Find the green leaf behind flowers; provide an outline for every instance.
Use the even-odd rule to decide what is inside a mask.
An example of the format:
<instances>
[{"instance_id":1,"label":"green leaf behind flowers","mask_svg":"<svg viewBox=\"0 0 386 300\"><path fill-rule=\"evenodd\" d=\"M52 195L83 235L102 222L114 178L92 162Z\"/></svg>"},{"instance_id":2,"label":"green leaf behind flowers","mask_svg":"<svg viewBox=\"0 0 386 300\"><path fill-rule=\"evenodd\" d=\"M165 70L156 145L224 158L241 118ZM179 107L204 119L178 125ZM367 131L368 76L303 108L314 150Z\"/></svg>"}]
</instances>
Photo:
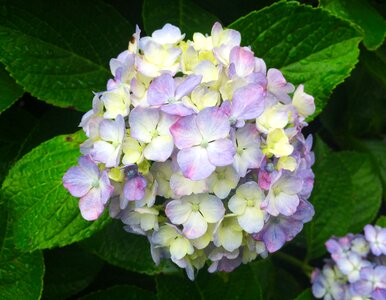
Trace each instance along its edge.
<instances>
[{"instance_id":1,"label":"green leaf behind flowers","mask_svg":"<svg viewBox=\"0 0 386 300\"><path fill-rule=\"evenodd\" d=\"M82 242L81 246L85 249L98 256L111 264L130 271L151 275L162 273L176 272L176 267L169 260L162 260L160 265L156 266L151 257L150 252L150 244L145 237L126 232L123 228L124 224L119 220L113 221L101 231L90 238Z\"/></svg>"},{"instance_id":2,"label":"green leaf behind flowers","mask_svg":"<svg viewBox=\"0 0 386 300\"><path fill-rule=\"evenodd\" d=\"M333 14L357 25L364 31L364 44L369 50L374 50L383 44L386 32L386 22L384 19L371 4L371 1L365 0L319 0L321 7L328 10Z\"/></svg>"},{"instance_id":3,"label":"green leaf behind flowers","mask_svg":"<svg viewBox=\"0 0 386 300\"><path fill-rule=\"evenodd\" d=\"M87 287L94 279L105 263L97 257L82 250L81 248L75 245L72 246L45 251L44 256L45 266L44 287L42 299L53 299L57 300L66 299Z\"/></svg>"},{"instance_id":4,"label":"green leaf behind flowers","mask_svg":"<svg viewBox=\"0 0 386 300\"><path fill-rule=\"evenodd\" d=\"M376 225L386 228L386 216L382 216L376 221Z\"/></svg>"},{"instance_id":5,"label":"green leaf behind flowers","mask_svg":"<svg viewBox=\"0 0 386 300\"><path fill-rule=\"evenodd\" d=\"M307 290L304 290L301 294L297 296L295 300L310 300L314 299L312 295L312 293L310 289L305 289Z\"/></svg>"},{"instance_id":6,"label":"green leaf behind flowers","mask_svg":"<svg viewBox=\"0 0 386 300\"><path fill-rule=\"evenodd\" d=\"M195 32L199 32L203 34L210 33L212 26L219 19L190 0L145 0L143 7L143 19L146 32L149 35L155 30L162 28L165 23L170 23L180 28L182 33L186 34L190 40Z\"/></svg>"},{"instance_id":7,"label":"green leaf behind flowers","mask_svg":"<svg viewBox=\"0 0 386 300\"><path fill-rule=\"evenodd\" d=\"M23 89L18 85L16 83L14 79L10 77L9 73L6 71L4 66L0 64L0 113L2 112L8 108L16 101L21 97L23 93Z\"/></svg>"},{"instance_id":8,"label":"green leaf behind flowers","mask_svg":"<svg viewBox=\"0 0 386 300\"><path fill-rule=\"evenodd\" d=\"M15 248L14 243L14 239L12 235L12 220L7 211L6 203L0 206L0 299L5 300L12 300L16 299L21 300L35 300L39 299L43 288L43 281L44 267L43 256L40 250L32 253L23 253Z\"/></svg>"},{"instance_id":9,"label":"green leaf behind flowers","mask_svg":"<svg viewBox=\"0 0 386 300\"><path fill-rule=\"evenodd\" d=\"M339 152L331 153L316 165L314 169L315 175L315 186L310 200L314 206L315 210L315 215L313 220L305 226L308 246L307 251L308 251L307 258L312 259L323 255L325 251L324 243L332 236L341 236L345 235L349 232L358 232L362 231L364 225L373 221L377 214L381 203L382 191L381 183L369 156L365 154L344 151L346 152Z\"/></svg>"},{"instance_id":10,"label":"green leaf behind flowers","mask_svg":"<svg viewBox=\"0 0 386 300\"><path fill-rule=\"evenodd\" d=\"M104 290L100 290L87 295L83 297L79 298L79 300L114 300L118 299L123 300L157 300L156 296L152 292L133 286L123 285L121 286L115 286Z\"/></svg>"},{"instance_id":11,"label":"green leaf behind flowers","mask_svg":"<svg viewBox=\"0 0 386 300\"><path fill-rule=\"evenodd\" d=\"M127 47L128 41L133 31L133 27L116 11L110 6L101 2L89 0L84 1L68 0L64 1L34 0L27 1L19 0L1 0L0 5L0 61L5 64L7 69L20 85L28 92L34 96L49 103L62 107L71 106L82 111L86 111L91 108L92 92L104 90L107 79L111 77L108 65L110 58L115 57Z\"/></svg>"},{"instance_id":12,"label":"green leaf behind flowers","mask_svg":"<svg viewBox=\"0 0 386 300\"><path fill-rule=\"evenodd\" d=\"M221 299L225 300L242 299L287 300L294 299L301 289L295 278L291 274L269 259L255 261L241 266L229 273L215 273L211 274L207 272L206 267L198 273L194 282L190 282L186 278L175 276L162 275L157 277L157 295L159 300L166 300L183 299L187 300L194 299Z\"/></svg>"},{"instance_id":13,"label":"green leaf behind flowers","mask_svg":"<svg viewBox=\"0 0 386 300\"><path fill-rule=\"evenodd\" d=\"M304 83L306 92L314 96L316 107L314 117L321 112L326 103L328 98L335 86L342 82L350 73L358 59L359 52L358 45L361 39L361 34L347 22L329 14L325 11L300 4L294 1L281 1L259 11L253 12L231 24L230 27L241 32L242 44L251 46L256 56L263 58L267 62L267 67L280 69L288 81L296 85Z\"/></svg>"},{"instance_id":14,"label":"green leaf behind flowers","mask_svg":"<svg viewBox=\"0 0 386 300\"><path fill-rule=\"evenodd\" d=\"M37 249L41 249L67 245L91 236L95 232L101 229L109 220L107 214L102 215L96 222L89 222L83 219L78 209L78 199L71 196L64 188L62 184L62 177L69 167L76 165L79 154L79 145L84 139L84 135L79 132L72 135L62 135L54 138L40 145L27 154L15 164L4 181L2 189L6 201L8 201L12 212L12 216L15 221L14 226L15 243L18 248L31 251Z\"/></svg>"}]
</instances>

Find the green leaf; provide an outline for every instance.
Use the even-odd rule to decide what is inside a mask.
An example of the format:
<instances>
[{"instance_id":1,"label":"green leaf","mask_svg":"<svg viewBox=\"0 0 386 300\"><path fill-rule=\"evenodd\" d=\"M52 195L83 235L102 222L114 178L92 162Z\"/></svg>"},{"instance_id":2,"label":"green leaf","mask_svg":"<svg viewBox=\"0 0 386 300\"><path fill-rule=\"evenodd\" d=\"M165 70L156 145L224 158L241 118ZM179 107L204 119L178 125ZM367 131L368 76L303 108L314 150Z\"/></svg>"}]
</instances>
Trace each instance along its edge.
<instances>
[{"instance_id":1,"label":"green leaf","mask_svg":"<svg viewBox=\"0 0 386 300\"><path fill-rule=\"evenodd\" d=\"M0 182L1 184L11 166L13 165L17 158L20 150L23 146L24 142L28 137L30 131L37 121L37 118L28 112L18 107L12 107L0 115L0 128L7 128L7 130L0 130Z\"/></svg>"},{"instance_id":2,"label":"green leaf","mask_svg":"<svg viewBox=\"0 0 386 300\"><path fill-rule=\"evenodd\" d=\"M210 274L205 269L200 271L194 282L189 281L186 277L170 276L157 276L157 295L159 300L166 300L183 299L187 300L194 299L221 299L226 300L241 299L288 300L292 300L302 290L294 277L278 265L273 263L270 259L263 259L241 266L230 273L218 273Z\"/></svg>"},{"instance_id":3,"label":"green leaf","mask_svg":"<svg viewBox=\"0 0 386 300\"><path fill-rule=\"evenodd\" d=\"M369 156L365 154L350 152L341 152L337 153L332 153L318 164L314 167L315 177L315 184L310 201L311 201L315 209L315 215L313 220L305 226L308 247L307 252L307 258L312 259L324 254L325 250L324 243L332 236L342 236L350 232L357 232L362 231L364 225L373 221L379 209L381 202L382 187Z\"/></svg>"},{"instance_id":4,"label":"green leaf","mask_svg":"<svg viewBox=\"0 0 386 300\"><path fill-rule=\"evenodd\" d=\"M382 216L376 221L376 225L386 228L386 216Z\"/></svg>"},{"instance_id":5,"label":"green leaf","mask_svg":"<svg viewBox=\"0 0 386 300\"><path fill-rule=\"evenodd\" d=\"M156 266L151 257L150 252L150 245L148 241L145 237L126 232L123 228L124 224L119 220L114 221L100 232L96 234L92 237L82 242L81 246L87 250L105 260L111 264L122 268L131 271L151 275L162 273L168 273L173 272L177 269L173 264L164 259L159 266Z\"/></svg>"},{"instance_id":6,"label":"green leaf","mask_svg":"<svg viewBox=\"0 0 386 300\"><path fill-rule=\"evenodd\" d=\"M374 50L379 47L383 43L386 32L386 23L384 19L371 4L369 0L319 0L321 7L328 10L333 14L341 18L352 22L360 27L364 33L364 38L363 42L366 47L371 50Z\"/></svg>"},{"instance_id":7,"label":"green leaf","mask_svg":"<svg viewBox=\"0 0 386 300\"><path fill-rule=\"evenodd\" d=\"M205 299L220 299L224 300L243 299L267 299L262 297L262 293L259 280L254 273L252 268L248 265L243 265L234 271L222 277L217 274L209 274L206 270L202 270L194 282L189 281L186 277L168 276L159 276L156 278L157 282L157 296L159 300L167 300L182 299L186 300Z\"/></svg>"},{"instance_id":8,"label":"green leaf","mask_svg":"<svg viewBox=\"0 0 386 300\"><path fill-rule=\"evenodd\" d=\"M345 144L350 136L362 137L366 138L375 137L383 133L386 125L386 114L385 95L386 91L385 86L379 83L363 65L364 58L362 55L370 51L363 50L361 53L361 61L357 66L350 77L340 86L335 90L328 104L320 117L323 124L329 131L338 144ZM362 99L366 99L365 104Z\"/></svg>"},{"instance_id":9,"label":"green leaf","mask_svg":"<svg viewBox=\"0 0 386 300\"><path fill-rule=\"evenodd\" d=\"M66 109L61 109L54 107L50 107L37 117L32 114L20 105L15 105L0 115L0 128L8 128L0 132L0 184L1 184L9 169L17 160L41 143L55 136L78 130L79 121L81 117L81 113L76 111ZM32 102L27 104L35 107L36 103Z\"/></svg>"},{"instance_id":10,"label":"green leaf","mask_svg":"<svg viewBox=\"0 0 386 300\"><path fill-rule=\"evenodd\" d=\"M305 289L307 290L304 290L301 294L297 296L295 300L310 300L314 299L312 295L312 293L310 289Z\"/></svg>"},{"instance_id":11,"label":"green leaf","mask_svg":"<svg viewBox=\"0 0 386 300\"><path fill-rule=\"evenodd\" d=\"M2 112L8 108L21 97L23 93L23 89L18 85L16 83L14 79L10 77L9 73L5 70L4 66L0 64L0 113Z\"/></svg>"},{"instance_id":12,"label":"green leaf","mask_svg":"<svg viewBox=\"0 0 386 300\"><path fill-rule=\"evenodd\" d=\"M362 51L363 58L361 58L362 61L369 73L370 73L376 78L380 81L383 86L383 88L386 88L386 43L385 43L377 50L372 52L368 51Z\"/></svg>"},{"instance_id":13,"label":"green leaf","mask_svg":"<svg viewBox=\"0 0 386 300\"><path fill-rule=\"evenodd\" d=\"M72 135L64 135L56 137L42 144L30 152L15 164L4 181L2 189L5 199L9 201L12 212L12 216L15 220L14 229L15 243L18 248L31 251L37 249L41 249L67 245L88 237L103 227L109 220L107 214L102 215L96 222L88 222L81 217L78 206L78 199L71 196L62 185L62 177L69 167L76 165L79 154L79 144L85 139L80 132Z\"/></svg>"},{"instance_id":14,"label":"green leaf","mask_svg":"<svg viewBox=\"0 0 386 300\"><path fill-rule=\"evenodd\" d=\"M231 24L230 27L241 32L243 44L251 46L256 56L263 58L269 68L279 68L283 73L288 81L296 85L304 83L306 92L314 96L316 105L316 111L313 117L320 113L326 103L331 91L349 75L357 61L359 52L358 45L361 39L361 34L347 22L336 17L323 10L305 6L293 1L282 1L262 10L253 12Z\"/></svg>"},{"instance_id":15,"label":"green leaf","mask_svg":"<svg viewBox=\"0 0 386 300\"><path fill-rule=\"evenodd\" d=\"M21 300L30 300L39 299L42 291L43 285L44 265L42 251L38 251L31 253L23 253L15 248L12 233L12 226L11 219L7 212L6 205L0 205L0 298L3 300L12 300L16 299Z\"/></svg>"},{"instance_id":16,"label":"green leaf","mask_svg":"<svg viewBox=\"0 0 386 300\"><path fill-rule=\"evenodd\" d=\"M386 146L386 142L382 140L356 140L354 143L354 147L360 151L363 151L369 153L377 170L383 186L383 194L386 201Z\"/></svg>"},{"instance_id":17,"label":"green leaf","mask_svg":"<svg viewBox=\"0 0 386 300\"><path fill-rule=\"evenodd\" d=\"M260 288L262 292L262 299L269 300L284 300L286 299L291 300L302 290L298 282L299 278L294 275L283 268L283 261L277 261L277 263L271 259L263 259L265 260L260 260L250 263L249 266L260 285Z\"/></svg>"},{"instance_id":18,"label":"green leaf","mask_svg":"<svg viewBox=\"0 0 386 300\"><path fill-rule=\"evenodd\" d=\"M92 91L104 90L107 79L111 76L108 65L110 58L114 57L127 48L128 38L133 32L132 26L116 11L110 6L102 2L89 0L84 1L68 0L64 1L34 0L29 1L19 0L3 0L0 5L0 60L5 64L7 69L20 85L28 92L34 96L49 103L63 107L71 106L82 111L86 111L91 108Z\"/></svg>"},{"instance_id":19,"label":"green leaf","mask_svg":"<svg viewBox=\"0 0 386 300\"><path fill-rule=\"evenodd\" d=\"M362 140L352 139L352 145L354 149L368 153L370 155L374 165L378 172L379 178L381 179L383 190L383 197L386 202L386 142L382 140Z\"/></svg>"},{"instance_id":20,"label":"green leaf","mask_svg":"<svg viewBox=\"0 0 386 300\"><path fill-rule=\"evenodd\" d=\"M382 185L375 168L371 161L371 157L368 155L356 153L347 153L348 155L341 160L344 167L348 172L350 174L352 186L351 198L352 202L352 212L351 223L348 230L355 232L361 232L364 226L374 220L380 208L382 200Z\"/></svg>"},{"instance_id":21,"label":"green leaf","mask_svg":"<svg viewBox=\"0 0 386 300\"><path fill-rule=\"evenodd\" d=\"M54 299L56 300L65 299L77 293L87 287L91 283L103 266L103 261L93 255L91 255L78 247L71 246L69 247L56 249L45 251L44 258L46 269L44 279L44 287L42 299Z\"/></svg>"},{"instance_id":22,"label":"green leaf","mask_svg":"<svg viewBox=\"0 0 386 300\"><path fill-rule=\"evenodd\" d=\"M319 164L322 160L330 155L332 151L331 150L329 147L318 134L316 134L314 146L313 144L313 150L315 154L315 164Z\"/></svg>"},{"instance_id":23,"label":"green leaf","mask_svg":"<svg viewBox=\"0 0 386 300\"><path fill-rule=\"evenodd\" d=\"M90 294L83 297L79 298L79 300L114 300L118 299L123 300L156 300L156 296L152 292L133 286L124 285L122 286L116 286L103 290L98 291Z\"/></svg>"},{"instance_id":24,"label":"green leaf","mask_svg":"<svg viewBox=\"0 0 386 300\"><path fill-rule=\"evenodd\" d=\"M219 17L223 24L227 25L231 23L235 20L245 15L254 10L258 10L270 5L276 1L274 0L270 0L248 1L235 1L213 0L194 0L196 3L205 9Z\"/></svg>"},{"instance_id":25,"label":"green leaf","mask_svg":"<svg viewBox=\"0 0 386 300\"><path fill-rule=\"evenodd\" d=\"M218 18L200 7L192 1L186 0L145 0L143 7L143 19L146 32L150 35L155 30L162 28L165 23L170 23L179 27L183 33L185 33L190 40L195 32L210 33L212 27L215 22L218 21Z\"/></svg>"}]
</instances>

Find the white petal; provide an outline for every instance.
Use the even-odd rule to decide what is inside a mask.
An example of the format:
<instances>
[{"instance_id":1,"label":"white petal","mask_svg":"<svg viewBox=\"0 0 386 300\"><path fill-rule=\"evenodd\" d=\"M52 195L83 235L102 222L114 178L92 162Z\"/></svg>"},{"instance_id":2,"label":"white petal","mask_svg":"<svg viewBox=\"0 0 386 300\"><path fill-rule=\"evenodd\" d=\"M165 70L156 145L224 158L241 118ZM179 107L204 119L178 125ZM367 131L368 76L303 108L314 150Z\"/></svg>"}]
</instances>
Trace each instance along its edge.
<instances>
[{"instance_id":1,"label":"white petal","mask_svg":"<svg viewBox=\"0 0 386 300\"><path fill-rule=\"evenodd\" d=\"M218 198L212 195L207 195L203 196L203 194L200 198L200 211L204 217L205 221L209 223L215 223L219 221L223 218L225 211L225 209L222 201Z\"/></svg>"},{"instance_id":2,"label":"white petal","mask_svg":"<svg viewBox=\"0 0 386 300\"><path fill-rule=\"evenodd\" d=\"M166 161L170 156L172 153L174 146L173 140L171 136L159 136L154 138L153 138L151 142L146 146L143 152L145 158L149 160L155 161L162 162Z\"/></svg>"},{"instance_id":3,"label":"white petal","mask_svg":"<svg viewBox=\"0 0 386 300\"><path fill-rule=\"evenodd\" d=\"M177 174L173 174L170 178L170 187L173 191L173 193L177 196L185 196L190 195L193 193L195 194L204 193L208 191L208 186L206 180L192 180L185 177L182 174L178 173Z\"/></svg>"},{"instance_id":4,"label":"white petal","mask_svg":"<svg viewBox=\"0 0 386 300\"><path fill-rule=\"evenodd\" d=\"M198 212L192 212L187 221L183 224L184 228L183 227L183 232L186 237L190 239L195 239L200 237L205 234L205 233L207 229L208 225L206 221L202 215Z\"/></svg>"},{"instance_id":5,"label":"white petal","mask_svg":"<svg viewBox=\"0 0 386 300\"><path fill-rule=\"evenodd\" d=\"M147 143L151 142L152 136L152 131L155 130L159 120L159 113L158 109L137 107L132 110L129 116L130 134L139 141Z\"/></svg>"},{"instance_id":6,"label":"white petal","mask_svg":"<svg viewBox=\"0 0 386 300\"><path fill-rule=\"evenodd\" d=\"M192 206L189 202L181 200L173 200L167 204L165 211L166 214L173 224L182 224L186 222L189 218L192 212Z\"/></svg>"},{"instance_id":7,"label":"white petal","mask_svg":"<svg viewBox=\"0 0 386 300\"><path fill-rule=\"evenodd\" d=\"M174 259L181 259L187 254L191 254L195 251L193 247L188 240L182 237L181 237L172 241L170 247L170 252L173 260Z\"/></svg>"},{"instance_id":8,"label":"white petal","mask_svg":"<svg viewBox=\"0 0 386 300\"><path fill-rule=\"evenodd\" d=\"M255 207L247 207L245 210L244 214L238 217L238 221L240 225L246 232L251 233L259 232L263 227L264 225L264 212L259 209Z\"/></svg>"},{"instance_id":9,"label":"white petal","mask_svg":"<svg viewBox=\"0 0 386 300\"><path fill-rule=\"evenodd\" d=\"M241 197L236 194L237 195L232 196L228 203L228 206L230 210L234 213L239 215L244 214L245 210L247 206L247 203L245 199Z\"/></svg>"}]
</instances>

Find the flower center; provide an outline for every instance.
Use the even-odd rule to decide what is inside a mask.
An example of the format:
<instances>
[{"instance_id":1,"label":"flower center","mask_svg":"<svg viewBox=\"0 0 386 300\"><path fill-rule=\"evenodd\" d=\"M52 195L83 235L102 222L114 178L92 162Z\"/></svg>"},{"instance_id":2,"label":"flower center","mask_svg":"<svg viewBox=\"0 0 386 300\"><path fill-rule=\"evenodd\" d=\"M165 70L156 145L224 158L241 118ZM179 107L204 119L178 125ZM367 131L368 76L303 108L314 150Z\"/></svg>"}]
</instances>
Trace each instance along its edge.
<instances>
[{"instance_id":1,"label":"flower center","mask_svg":"<svg viewBox=\"0 0 386 300\"><path fill-rule=\"evenodd\" d=\"M209 143L207 142L209 141L203 140L200 145L202 148L207 148Z\"/></svg>"},{"instance_id":2,"label":"flower center","mask_svg":"<svg viewBox=\"0 0 386 300\"><path fill-rule=\"evenodd\" d=\"M92 183L92 187L94 188L98 188L100 184L98 179L95 179Z\"/></svg>"},{"instance_id":3,"label":"flower center","mask_svg":"<svg viewBox=\"0 0 386 300\"><path fill-rule=\"evenodd\" d=\"M193 203L192 206L192 210L193 212L197 212L199 209L199 204L195 203Z\"/></svg>"},{"instance_id":4,"label":"flower center","mask_svg":"<svg viewBox=\"0 0 386 300\"><path fill-rule=\"evenodd\" d=\"M217 178L220 180L224 180L226 176L225 175L224 173L218 173Z\"/></svg>"},{"instance_id":5,"label":"flower center","mask_svg":"<svg viewBox=\"0 0 386 300\"><path fill-rule=\"evenodd\" d=\"M254 207L254 200L252 199L248 199L247 202L247 206L252 207Z\"/></svg>"},{"instance_id":6,"label":"flower center","mask_svg":"<svg viewBox=\"0 0 386 300\"><path fill-rule=\"evenodd\" d=\"M159 131L158 133L157 129L155 129L151 131L151 135L153 139L154 138L158 136L159 136Z\"/></svg>"},{"instance_id":7,"label":"flower center","mask_svg":"<svg viewBox=\"0 0 386 300\"><path fill-rule=\"evenodd\" d=\"M241 156L243 152L245 149L242 147L238 147L237 150L237 154Z\"/></svg>"}]
</instances>

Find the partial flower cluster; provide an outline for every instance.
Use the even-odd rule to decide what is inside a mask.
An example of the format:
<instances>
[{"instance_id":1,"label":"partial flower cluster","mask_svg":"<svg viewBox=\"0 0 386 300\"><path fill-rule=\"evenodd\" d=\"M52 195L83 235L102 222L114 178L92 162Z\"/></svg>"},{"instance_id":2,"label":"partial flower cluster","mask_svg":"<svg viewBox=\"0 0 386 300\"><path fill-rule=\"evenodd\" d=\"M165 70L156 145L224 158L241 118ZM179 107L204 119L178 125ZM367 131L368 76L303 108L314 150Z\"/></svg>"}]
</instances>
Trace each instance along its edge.
<instances>
[{"instance_id":1,"label":"partial flower cluster","mask_svg":"<svg viewBox=\"0 0 386 300\"><path fill-rule=\"evenodd\" d=\"M327 260L325 265L322 270L316 269L312 275L312 292L315 297L334 300L365 299L386 300L386 228L382 228L378 226L366 225L364 229L364 234L350 234L341 238L332 238L326 242L326 247L332 258Z\"/></svg>"},{"instance_id":2,"label":"partial flower cluster","mask_svg":"<svg viewBox=\"0 0 386 300\"><path fill-rule=\"evenodd\" d=\"M93 109L84 115L80 124L88 138L81 146L82 155L78 166L70 168L63 178L63 183L72 195L80 198L79 206L83 217L88 220L96 220L108 204L111 217L122 219L127 231L147 236L155 263L166 256L185 270L192 280L196 271L209 261L209 271L231 271L239 265L277 250L301 231L304 223L310 221L314 213L312 205L308 201L313 185L314 177L311 167L314 161L311 135L306 140L301 131L306 124L305 119L315 111L314 98L306 93L302 84L295 89L277 69L267 69L263 59L255 57L250 47L240 47L240 32L224 28L217 22L213 27L210 36L195 32L192 40L184 41L179 28L169 24L142 39L138 28L130 41L128 49L109 62L114 77L108 81L106 91L94 94Z\"/></svg>"}]
</instances>

